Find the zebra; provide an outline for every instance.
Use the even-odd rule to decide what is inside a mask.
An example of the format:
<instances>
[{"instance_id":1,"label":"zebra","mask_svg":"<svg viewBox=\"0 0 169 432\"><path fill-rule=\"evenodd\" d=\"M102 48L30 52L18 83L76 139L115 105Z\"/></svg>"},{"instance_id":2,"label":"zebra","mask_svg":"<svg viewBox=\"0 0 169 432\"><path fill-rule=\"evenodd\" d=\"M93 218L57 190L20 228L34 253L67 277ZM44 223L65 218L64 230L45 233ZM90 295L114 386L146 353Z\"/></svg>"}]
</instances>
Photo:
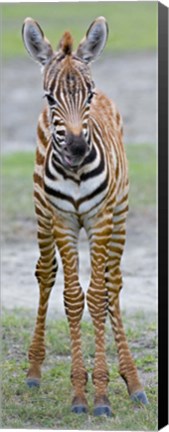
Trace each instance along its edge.
<instances>
[{"instance_id":1,"label":"zebra","mask_svg":"<svg viewBox=\"0 0 169 432\"><path fill-rule=\"evenodd\" d=\"M56 258L56 249L59 251L63 265L64 279L64 305L69 325L71 345L71 380L73 392L71 411L77 414L89 412L86 394L88 376L84 363L81 346L81 323L85 302L85 296L79 282L78 265L78 238L81 227L86 230L90 251L91 271L90 282L86 297L87 304L95 332L95 354L92 380L95 390L93 415L98 416L112 416L112 410L108 395L109 372L106 360L105 345L105 326L107 315L109 315L117 347L119 362L119 373L126 383L128 392L132 400L148 404L147 396L139 379L137 370L128 345L121 317L119 294L122 287L122 277L120 265L126 239L126 219L128 211L128 197L129 185L127 160L123 143L123 127L122 118L114 103L96 87L91 74L90 63L98 57L104 49L108 35L108 25L106 19L101 16L94 20L89 27L85 36L81 41L76 51L73 51L73 37L67 30L63 35L55 52L38 23L30 17L25 19L22 29L23 42L30 56L42 66L44 97L47 101L38 121L36 158L34 172L34 200L37 219L37 237L40 253L35 272L39 286L39 303L34 334L28 355L30 366L27 375L27 383L29 387L40 386L41 368L45 355L45 324L49 297L54 284L58 266Z\"/></svg>"}]
</instances>

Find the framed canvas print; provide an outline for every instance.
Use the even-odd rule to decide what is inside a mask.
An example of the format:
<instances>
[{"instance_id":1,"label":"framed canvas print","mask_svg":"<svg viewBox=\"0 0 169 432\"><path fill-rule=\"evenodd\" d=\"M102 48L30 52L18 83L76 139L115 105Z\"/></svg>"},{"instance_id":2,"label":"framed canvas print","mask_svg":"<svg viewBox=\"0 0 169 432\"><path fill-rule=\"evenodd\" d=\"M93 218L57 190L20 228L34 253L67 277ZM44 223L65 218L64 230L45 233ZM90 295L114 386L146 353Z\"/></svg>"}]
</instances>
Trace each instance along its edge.
<instances>
[{"instance_id":1,"label":"framed canvas print","mask_svg":"<svg viewBox=\"0 0 169 432\"><path fill-rule=\"evenodd\" d=\"M100 2L45 2L1 3L2 27L2 68L1 85L2 129L1 133L2 185L2 245L1 250L2 324L2 350L1 425L3 429L93 430L157 430L167 425L168 395L168 332L167 327L168 305L168 183L167 179L168 149L168 8L161 3L153 1Z\"/></svg>"}]
</instances>

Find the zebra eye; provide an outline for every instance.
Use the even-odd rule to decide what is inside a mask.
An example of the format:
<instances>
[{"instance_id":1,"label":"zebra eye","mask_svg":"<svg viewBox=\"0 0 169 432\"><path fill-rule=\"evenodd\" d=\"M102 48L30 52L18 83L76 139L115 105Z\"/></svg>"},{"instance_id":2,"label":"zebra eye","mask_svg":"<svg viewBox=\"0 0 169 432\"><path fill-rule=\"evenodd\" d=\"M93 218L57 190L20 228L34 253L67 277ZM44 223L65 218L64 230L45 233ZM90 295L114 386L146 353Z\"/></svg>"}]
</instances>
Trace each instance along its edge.
<instances>
[{"instance_id":1,"label":"zebra eye","mask_svg":"<svg viewBox=\"0 0 169 432\"><path fill-rule=\"evenodd\" d=\"M53 106L57 104L56 100L53 98L54 97L49 94L44 95L46 96L48 103L50 106Z\"/></svg>"},{"instance_id":2,"label":"zebra eye","mask_svg":"<svg viewBox=\"0 0 169 432\"><path fill-rule=\"evenodd\" d=\"M90 92L87 98L87 99L86 103L90 104L92 99L94 95L94 93L92 92Z\"/></svg>"}]
</instances>

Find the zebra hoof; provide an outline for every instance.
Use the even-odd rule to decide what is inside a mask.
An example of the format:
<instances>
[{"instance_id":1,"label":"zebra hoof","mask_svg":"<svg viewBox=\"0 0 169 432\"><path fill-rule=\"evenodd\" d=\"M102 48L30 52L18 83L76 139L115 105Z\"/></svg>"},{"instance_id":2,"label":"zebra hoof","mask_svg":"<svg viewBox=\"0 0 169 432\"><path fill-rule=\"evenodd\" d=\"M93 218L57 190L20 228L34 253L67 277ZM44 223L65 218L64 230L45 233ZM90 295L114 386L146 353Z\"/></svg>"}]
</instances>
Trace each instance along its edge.
<instances>
[{"instance_id":1,"label":"zebra hoof","mask_svg":"<svg viewBox=\"0 0 169 432\"><path fill-rule=\"evenodd\" d=\"M71 410L72 413L79 414L86 414L88 411L88 406L86 398L83 396L79 397L81 396L75 396L72 401Z\"/></svg>"},{"instance_id":2,"label":"zebra hoof","mask_svg":"<svg viewBox=\"0 0 169 432\"><path fill-rule=\"evenodd\" d=\"M88 411L86 406L84 405L73 405L71 409L72 412L76 414L86 414L87 412Z\"/></svg>"},{"instance_id":3,"label":"zebra hoof","mask_svg":"<svg viewBox=\"0 0 169 432\"><path fill-rule=\"evenodd\" d=\"M135 392L130 396L131 400L135 402L145 404L143 405L148 405L149 403L148 399L145 392L143 391L137 391Z\"/></svg>"},{"instance_id":4,"label":"zebra hoof","mask_svg":"<svg viewBox=\"0 0 169 432\"><path fill-rule=\"evenodd\" d=\"M40 380L37 378L27 378L26 383L29 388L36 388L34 387L39 388L40 386Z\"/></svg>"},{"instance_id":5,"label":"zebra hoof","mask_svg":"<svg viewBox=\"0 0 169 432\"><path fill-rule=\"evenodd\" d=\"M104 405L106 406L102 405L104 406L99 406L95 407L93 412L94 416L100 416L104 415L108 417L112 417L112 411L110 407L111 406Z\"/></svg>"}]
</instances>

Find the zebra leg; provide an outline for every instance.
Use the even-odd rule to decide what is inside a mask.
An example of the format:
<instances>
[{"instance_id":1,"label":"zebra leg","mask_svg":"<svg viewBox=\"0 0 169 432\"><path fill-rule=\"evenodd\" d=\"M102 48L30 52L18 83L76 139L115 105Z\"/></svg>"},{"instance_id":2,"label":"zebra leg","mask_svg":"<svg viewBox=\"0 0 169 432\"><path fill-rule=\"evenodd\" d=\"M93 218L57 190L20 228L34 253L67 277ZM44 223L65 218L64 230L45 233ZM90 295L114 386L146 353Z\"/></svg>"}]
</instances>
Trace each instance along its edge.
<instances>
[{"instance_id":1,"label":"zebra leg","mask_svg":"<svg viewBox=\"0 0 169 432\"><path fill-rule=\"evenodd\" d=\"M55 244L53 236L51 230L51 226L50 221L45 220L44 216L40 216L42 217L38 221L38 240L40 252L40 257L38 261L36 266L36 270L35 274L37 278L39 286L40 297L39 298L39 304L36 322L33 339L29 349L28 358L29 358L30 366L27 376L27 383L29 387L40 386L41 366L43 361L45 357L45 324L48 305L48 301L52 287L53 287L57 270L57 263L55 255Z\"/></svg>"},{"instance_id":2,"label":"zebra leg","mask_svg":"<svg viewBox=\"0 0 169 432\"><path fill-rule=\"evenodd\" d=\"M57 245L62 259L64 274L64 300L65 310L69 324L71 343L71 355L72 359L71 374L71 381L74 393L71 408L72 412L79 414L87 412L88 406L85 394L86 384L88 379L86 370L84 366L81 347L81 331L80 324L84 308L84 294L79 283L78 272L78 262L77 241L78 233L71 236L70 234L71 230L67 227L66 229L57 223L57 227L55 227L55 236Z\"/></svg>"},{"instance_id":3,"label":"zebra leg","mask_svg":"<svg viewBox=\"0 0 169 432\"><path fill-rule=\"evenodd\" d=\"M123 252L123 248L125 241L125 226L118 226L114 227L112 241L109 250L109 258L107 263L106 272L106 284L108 292L110 318L117 346L119 361L119 370L120 374L126 383L129 394L132 400L139 401L146 405L148 402L147 398L139 379L137 369L134 363L127 341L122 321L119 302L119 294L122 287L122 277L120 268L120 264L121 256Z\"/></svg>"},{"instance_id":4,"label":"zebra leg","mask_svg":"<svg viewBox=\"0 0 169 432\"><path fill-rule=\"evenodd\" d=\"M119 371L121 376L126 383L129 395L133 401L137 401L147 405L148 400L139 379L137 369L133 360L127 341L121 317L119 302L119 296L117 296L112 302L112 298L109 304L109 308L112 325L113 330L115 335L115 339L117 346L118 353L119 359Z\"/></svg>"},{"instance_id":5,"label":"zebra leg","mask_svg":"<svg viewBox=\"0 0 169 432\"><path fill-rule=\"evenodd\" d=\"M87 294L87 302L89 311L93 322L95 333L95 355L94 368L92 378L95 389L94 408L94 415L98 416L103 415L111 416L112 414L109 400L107 395L107 391L109 379L109 373L106 360L105 347L105 325L108 309L108 300L107 289L105 285L105 266L107 254L107 246L111 232L111 223L106 225L105 220L104 220L99 224L97 225L97 229L92 231L91 241L91 279L89 288Z\"/></svg>"}]
</instances>

